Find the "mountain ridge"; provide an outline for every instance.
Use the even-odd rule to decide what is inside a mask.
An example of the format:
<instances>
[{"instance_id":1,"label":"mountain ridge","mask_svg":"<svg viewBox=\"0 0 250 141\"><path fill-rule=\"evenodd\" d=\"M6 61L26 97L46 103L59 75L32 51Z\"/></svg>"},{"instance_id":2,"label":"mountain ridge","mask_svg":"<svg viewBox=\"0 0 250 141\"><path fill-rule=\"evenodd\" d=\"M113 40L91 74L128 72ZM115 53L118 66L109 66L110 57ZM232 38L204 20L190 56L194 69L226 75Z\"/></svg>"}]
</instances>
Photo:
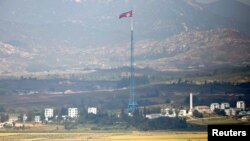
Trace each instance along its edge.
<instances>
[{"instance_id":1,"label":"mountain ridge","mask_svg":"<svg viewBox=\"0 0 250 141\"><path fill-rule=\"evenodd\" d=\"M189 70L198 69L196 70L212 67L220 67L229 66L236 67L249 65L250 55L250 38L241 33L237 30L229 29L214 29L216 30L202 31L183 32L177 35L172 36L163 40L143 40L135 43L135 49L136 67L143 68L152 68L159 71L178 70ZM32 69L38 71L55 70L59 68L64 70L71 69L82 69L87 68L96 69L100 68L104 69L108 69L120 67L129 66L129 44L119 44L111 46L105 46L97 48L90 48L86 49L76 48L69 48L61 46L48 50L45 48L38 48L30 52L30 48L19 48L6 44L1 43L1 49L5 46L10 46L15 52L20 54L6 56L7 58L1 60L11 60L14 62L21 60L24 65L21 71L32 71ZM29 53L27 57L21 55L22 52ZM3 72L8 71L8 66L4 68L7 70L0 70ZM37 68L40 64L41 70ZM4 50L0 50L2 55ZM50 61L50 64L46 63ZM43 54L42 56L38 54ZM45 70L41 68L46 68Z\"/></svg>"},{"instance_id":2,"label":"mountain ridge","mask_svg":"<svg viewBox=\"0 0 250 141\"><path fill-rule=\"evenodd\" d=\"M249 59L249 48L247 47L250 34L250 19L246 12L250 10L250 6L234 1L227 2L222 0L207 4L198 3L193 0L180 0L176 1L170 0L150 0L146 1L142 0L131 1L119 0L102 1L98 0L93 1L87 0L83 1L61 0L50 1L46 0L37 2L30 0L14 2L15 1L2 1L0 8L0 34L1 48L8 46L18 54L4 55L8 49L2 50L0 58L1 72L31 71L46 71L62 69L62 70L88 68L95 69L102 68L107 69L126 66L129 66L129 54L128 49L130 38L129 23L129 19L118 20L118 14L130 9L134 4L135 18L135 27L134 32L136 45L141 49L136 51L137 67L151 67L160 70L195 68L199 69L203 66L210 66L219 67L225 65L237 66L248 65ZM231 7L233 13L235 8L237 13L229 16L227 12ZM24 52L30 56L27 58L20 56L19 52ZM206 59L201 59L207 57L206 52L211 57ZM213 48L208 46L218 46L218 48ZM125 55L122 57L118 56L121 54ZM231 51L237 52L234 55ZM196 47L201 45L201 49ZM221 41L215 38L221 38ZM153 51L147 51L147 48ZM35 9L39 6L39 10ZM236 46L239 50L235 50ZM232 58L228 55L226 53L230 54ZM240 59L240 54L243 55Z\"/></svg>"}]
</instances>

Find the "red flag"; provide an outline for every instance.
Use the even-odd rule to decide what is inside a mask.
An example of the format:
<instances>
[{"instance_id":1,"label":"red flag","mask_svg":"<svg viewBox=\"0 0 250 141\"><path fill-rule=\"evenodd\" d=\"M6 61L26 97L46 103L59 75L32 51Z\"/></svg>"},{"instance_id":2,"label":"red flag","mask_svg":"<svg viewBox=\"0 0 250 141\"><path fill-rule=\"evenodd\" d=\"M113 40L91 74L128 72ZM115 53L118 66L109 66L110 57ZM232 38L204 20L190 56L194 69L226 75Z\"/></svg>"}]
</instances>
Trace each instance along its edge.
<instances>
[{"instance_id":1,"label":"red flag","mask_svg":"<svg viewBox=\"0 0 250 141\"><path fill-rule=\"evenodd\" d=\"M120 14L119 19L123 18L132 17L133 15L132 9L131 11L130 11Z\"/></svg>"}]
</instances>

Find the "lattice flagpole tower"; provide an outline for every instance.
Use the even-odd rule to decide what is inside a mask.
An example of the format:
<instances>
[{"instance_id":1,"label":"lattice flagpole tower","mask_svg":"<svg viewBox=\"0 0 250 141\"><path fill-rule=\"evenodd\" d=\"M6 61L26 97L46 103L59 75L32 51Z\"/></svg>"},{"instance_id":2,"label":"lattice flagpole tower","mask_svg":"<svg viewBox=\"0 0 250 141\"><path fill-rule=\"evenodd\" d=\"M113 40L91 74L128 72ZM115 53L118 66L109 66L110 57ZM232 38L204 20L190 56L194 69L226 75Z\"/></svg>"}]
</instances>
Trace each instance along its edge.
<instances>
[{"instance_id":1,"label":"lattice flagpole tower","mask_svg":"<svg viewBox=\"0 0 250 141\"><path fill-rule=\"evenodd\" d=\"M130 93L129 98L128 109L129 113L134 113L137 107L138 106L136 97L135 84L135 69L134 64L135 66L134 53L134 47L133 30L133 17L132 15L131 22L131 41L130 56L131 54L130 59Z\"/></svg>"},{"instance_id":2,"label":"lattice flagpole tower","mask_svg":"<svg viewBox=\"0 0 250 141\"><path fill-rule=\"evenodd\" d=\"M130 25L131 29L131 42L130 46L131 44L130 51L130 81L129 94L128 111L129 115L133 115L133 114L136 110L138 106L137 101L135 87L135 69L134 64L135 66L134 61L135 63L134 54L134 41L133 32L134 34L133 30L134 26L133 27L134 22L133 20L134 14L133 16L133 12L132 10L121 14L119 18L127 17L131 17Z\"/></svg>"}]
</instances>

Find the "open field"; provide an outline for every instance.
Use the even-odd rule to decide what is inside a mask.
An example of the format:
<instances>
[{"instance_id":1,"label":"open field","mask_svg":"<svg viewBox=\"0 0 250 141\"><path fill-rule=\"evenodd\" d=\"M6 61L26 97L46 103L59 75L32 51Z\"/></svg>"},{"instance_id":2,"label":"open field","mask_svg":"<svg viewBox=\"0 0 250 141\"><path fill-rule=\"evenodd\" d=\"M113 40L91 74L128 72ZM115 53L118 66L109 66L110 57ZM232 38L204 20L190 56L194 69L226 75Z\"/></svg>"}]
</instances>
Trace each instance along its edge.
<instances>
[{"instance_id":1,"label":"open field","mask_svg":"<svg viewBox=\"0 0 250 141\"><path fill-rule=\"evenodd\" d=\"M201 125L217 124L250 124L250 121L246 121L238 120L234 118L226 117L211 117L209 118L192 119L187 121L190 123Z\"/></svg>"},{"instance_id":2,"label":"open field","mask_svg":"<svg viewBox=\"0 0 250 141\"><path fill-rule=\"evenodd\" d=\"M172 132L168 131L170 132L132 132L122 133L124 132L118 133L66 133L0 133L0 141L38 141L36 140L43 141L48 141L46 140L55 141L63 140L68 141L122 141L166 141L164 140L173 141L206 141L207 139L207 133L205 132Z\"/></svg>"}]
</instances>

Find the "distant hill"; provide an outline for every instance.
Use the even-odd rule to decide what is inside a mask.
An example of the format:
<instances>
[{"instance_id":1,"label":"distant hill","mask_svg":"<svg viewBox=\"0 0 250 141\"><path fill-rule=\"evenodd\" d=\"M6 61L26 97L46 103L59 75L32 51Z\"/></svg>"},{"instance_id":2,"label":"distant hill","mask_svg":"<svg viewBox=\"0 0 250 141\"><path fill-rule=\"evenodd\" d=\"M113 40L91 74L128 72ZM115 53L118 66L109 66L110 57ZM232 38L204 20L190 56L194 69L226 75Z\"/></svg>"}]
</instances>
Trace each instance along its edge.
<instances>
[{"instance_id":1,"label":"distant hill","mask_svg":"<svg viewBox=\"0 0 250 141\"><path fill-rule=\"evenodd\" d=\"M249 57L250 49L249 47L250 43L250 38L247 37L235 30L223 29L216 29L218 30L213 30L201 32L188 32L179 34L158 42L144 43L139 43L137 52L141 53L138 56L138 61L141 61L141 65L147 65L152 68L166 70L170 68L187 69L199 69L212 67L237 66L242 66L249 65L250 55ZM142 61L147 60L149 61Z\"/></svg>"},{"instance_id":2,"label":"distant hill","mask_svg":"<svg viewBox=\"0 0 250 141\"><path fill-rule=\"evenodd\" d=\"M137 67L141 67L143 68L147 67L163 71L170 70L188 70L201 69L215 67L223 67L230 66L232 67L249 65L250 55L249 57L250 49L250 38L241 34L238 30L224 29L215 29L217 30L202 31L184 32L182 33L163 40L146 40L138 42L135 46L135 50L136 60ZM103 64L113 63L117 65L120 63L120 65L128 65L129 61L129 46L115 47L111 49L109 47L101 49L97 49L97 51L93 51L93 56L109 56L102 60L107 62ZM122 64L119 62L124 62Z\"/></svg>"},{"instance_id":3,"label":"distant hill","mask_svg":"<svg viewBox=\"0 0 250 141\"><path fill-rule=\"evenodd\" d=\"M136 43L135 45L136 67L143 68L151 68L160 71L169 71L192 70L200 70L210 68L231 67L248 66L250 62L250 38L242 34L238 30L224 29L215 29L217 30L184 32L162 40L143 40ZM16 67L20 71L44 71L56 69L60 69L65 70L69 69L92 68L92 69L99 68L106 69L129 66L129 44L118 44L111 46L105 46L97 48L89 48L85 49L81 48L54 47L53 49L41 48L34 49L28 48L19 48L8 44L0 43L1 50L0 51L2 59L2 72L6 72L17 71Z\"/></svg>"},{"instance_id":4,"label":"distant hill","mask_svg":"<svg viewBox=\"0 0 250 141\"><path fill-rule=\"evenodd\" d=\"M249 53L250 17L248 14L250 10L250 6L233 0L220 0L213 3L205 4L199 3L194 0L146 0L80 0L76 1L72 0L45 0L41 1L25 0L16 1L8 0L0 1L0 72L3 73L25 71L39 71L60 70L90 68L101 68L107 69L121 67L129 65L129 42L130 38L129 23L128 19L118 19L119 14L130 9L134 5L135 23L136 61L138 67L147 67L163 71L169 70L174 71L189 69L201 69L209 67L238 66L244 66L249 64Z\"/></svg>"}]
</instances>

